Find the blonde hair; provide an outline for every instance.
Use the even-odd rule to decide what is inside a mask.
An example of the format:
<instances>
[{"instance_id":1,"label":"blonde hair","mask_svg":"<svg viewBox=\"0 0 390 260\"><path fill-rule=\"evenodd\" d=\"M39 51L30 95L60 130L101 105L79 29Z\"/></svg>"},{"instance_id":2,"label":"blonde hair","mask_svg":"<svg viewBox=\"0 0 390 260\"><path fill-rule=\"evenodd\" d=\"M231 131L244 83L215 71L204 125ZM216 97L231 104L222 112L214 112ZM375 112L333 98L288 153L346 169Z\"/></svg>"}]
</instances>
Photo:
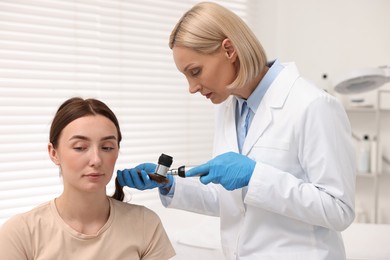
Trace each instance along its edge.
<instances>
[{"instance_id":1,"label":"blonde hair","mask_svg":"<svg viewBox=\"0 0 390 260\"><path fill-rule=\"evenodd\" d=\"M194 6L184 14L175 26L171 33L169 41L169 46L171 49L175 46L187 47L192 49L197 52L204 54L212 54L218 51L221 46L223 39L229 38L237 53L239 67L236 79L227 88L239 88L244 86L255 78L262 72L267 61L265 52L262 46L254 34L242 19L231 11L215 3L207 2L202 2Z\"/></svg>"}]
</instances>

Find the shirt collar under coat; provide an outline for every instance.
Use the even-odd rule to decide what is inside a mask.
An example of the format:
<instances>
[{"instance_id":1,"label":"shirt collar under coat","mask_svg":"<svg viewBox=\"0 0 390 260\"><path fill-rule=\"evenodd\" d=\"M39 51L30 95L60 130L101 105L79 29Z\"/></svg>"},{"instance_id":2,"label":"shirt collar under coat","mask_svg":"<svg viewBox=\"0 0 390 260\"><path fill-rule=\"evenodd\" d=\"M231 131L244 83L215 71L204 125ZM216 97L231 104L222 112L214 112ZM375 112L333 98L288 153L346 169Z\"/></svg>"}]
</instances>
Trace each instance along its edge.
<instances>
[{"instance_id":1,"label":"shirt collar under coat","mask_svg":"<svg viewBox=\"0 0 390 260\"><path fill-rule=\"evenodd\" d=\"M268 65L269 69L253 92L248 98L247 100L241 98L236 96L235 97L238 103L236 112L236 116L241 115L242 111L242 104L246 101L249 108L252 114L256 113L257 110L265 94L273 82L281 71L283 70L284 66L280 63L278 59L277 59L266 64Z\"/></svg>"}]
</instances>

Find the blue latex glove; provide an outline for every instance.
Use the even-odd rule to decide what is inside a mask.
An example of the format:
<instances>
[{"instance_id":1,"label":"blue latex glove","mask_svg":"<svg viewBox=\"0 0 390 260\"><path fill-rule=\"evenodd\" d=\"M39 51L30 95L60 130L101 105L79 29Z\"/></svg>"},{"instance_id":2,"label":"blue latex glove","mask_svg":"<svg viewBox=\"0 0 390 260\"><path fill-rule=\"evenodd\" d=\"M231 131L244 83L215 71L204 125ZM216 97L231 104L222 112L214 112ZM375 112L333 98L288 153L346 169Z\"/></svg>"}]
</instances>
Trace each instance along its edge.
<instances>
[{"instance_id":1,"label":"blue latex glove","mask_svg":"<svg viewBox=\"0 0 390 260\"><path fill-rule=\"evenodd\" d=\"M149 177L148 173L155 173L155 168L156 170L157 165L152 163L144 163L139 165L134 168L126 169L117 171L117 178L119 183L122 187L126 186L140 190L143 190L157 188L170 188L172 185L174 180L173 176L169 175L167 176L168 180L168 183L158 183L154 181ZM140 171L141 177L139 174Z\"/></svg>"},{"instance_id":2,"label":"blue latex glove","mask_svg":"<svg viewBox=\"0 0 390 260\"><path fill-rule=\"evenodd\" d=\"M206 163L193 168L187 171L185 175L186 177L190 177L194 176L201 175L200 180L203 184L213 183L220 184L227 190L233 190L247 186L252 175L255 167L256 163L255 161L243 155L236 153L232 152L228 152L220 155L211 160Z\"/></svg>"}]
</instances>

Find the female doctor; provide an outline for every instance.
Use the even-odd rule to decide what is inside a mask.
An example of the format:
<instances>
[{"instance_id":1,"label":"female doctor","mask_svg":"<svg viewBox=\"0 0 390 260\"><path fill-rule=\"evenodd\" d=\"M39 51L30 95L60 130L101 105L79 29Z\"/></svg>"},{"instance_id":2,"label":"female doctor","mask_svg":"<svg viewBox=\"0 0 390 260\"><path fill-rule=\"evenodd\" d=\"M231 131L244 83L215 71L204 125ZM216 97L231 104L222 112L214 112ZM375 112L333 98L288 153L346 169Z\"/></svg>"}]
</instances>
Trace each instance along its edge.
<instances>
[{"instance_id":1,"label":"female doctor","mask_svg":"<svg viewBox=\"0 0 390 260\"><path fill-rule=\"evenodd\" d=\"M156 164L144 163L135 168L118 171L118 181L123 186L128 186L142 190L159 187L162 203L166 206L220 217L221 244L226 259L293 259L340 260L346 258L342 238L340 232L348 227L354 219L355 162L349 122L345 112L337 100L301 77L294 63L281 64L278 60L268 63L262 46L248 27L237 15L217 4L204 2L196 5L182 16L171 33L169 43L177 68L188 80L190 93L200 93L217 105L214 158L204 164L188 170L185 177L201 175L200 178L178 178L169 176L169 184L159 184L151 180L147 174L154 172ZM142 171L141 178L136 171Z\"/></svg>"}]
</instances>

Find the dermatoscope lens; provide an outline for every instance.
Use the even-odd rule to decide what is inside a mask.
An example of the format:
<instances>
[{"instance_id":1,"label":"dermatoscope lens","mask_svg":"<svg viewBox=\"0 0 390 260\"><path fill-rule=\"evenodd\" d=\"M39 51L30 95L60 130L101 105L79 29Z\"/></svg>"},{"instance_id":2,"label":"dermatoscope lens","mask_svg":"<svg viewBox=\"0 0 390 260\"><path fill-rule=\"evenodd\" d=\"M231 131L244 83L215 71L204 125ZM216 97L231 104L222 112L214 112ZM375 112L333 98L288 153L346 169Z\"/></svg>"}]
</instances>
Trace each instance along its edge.
<instances>
[{"instance_id":1,"label":"dermatoscope lens","mask_svg":"<svg viewBox=\"0 0 390 260\"><path fill-rule=\"evenodd\" d=\"M173 162L173 158L170 156L165 154L161 154L161 155L158 160L158 164L156 170L156 174L166 177L167 175L167 173Z\"/></svg>"}]
</instances>

